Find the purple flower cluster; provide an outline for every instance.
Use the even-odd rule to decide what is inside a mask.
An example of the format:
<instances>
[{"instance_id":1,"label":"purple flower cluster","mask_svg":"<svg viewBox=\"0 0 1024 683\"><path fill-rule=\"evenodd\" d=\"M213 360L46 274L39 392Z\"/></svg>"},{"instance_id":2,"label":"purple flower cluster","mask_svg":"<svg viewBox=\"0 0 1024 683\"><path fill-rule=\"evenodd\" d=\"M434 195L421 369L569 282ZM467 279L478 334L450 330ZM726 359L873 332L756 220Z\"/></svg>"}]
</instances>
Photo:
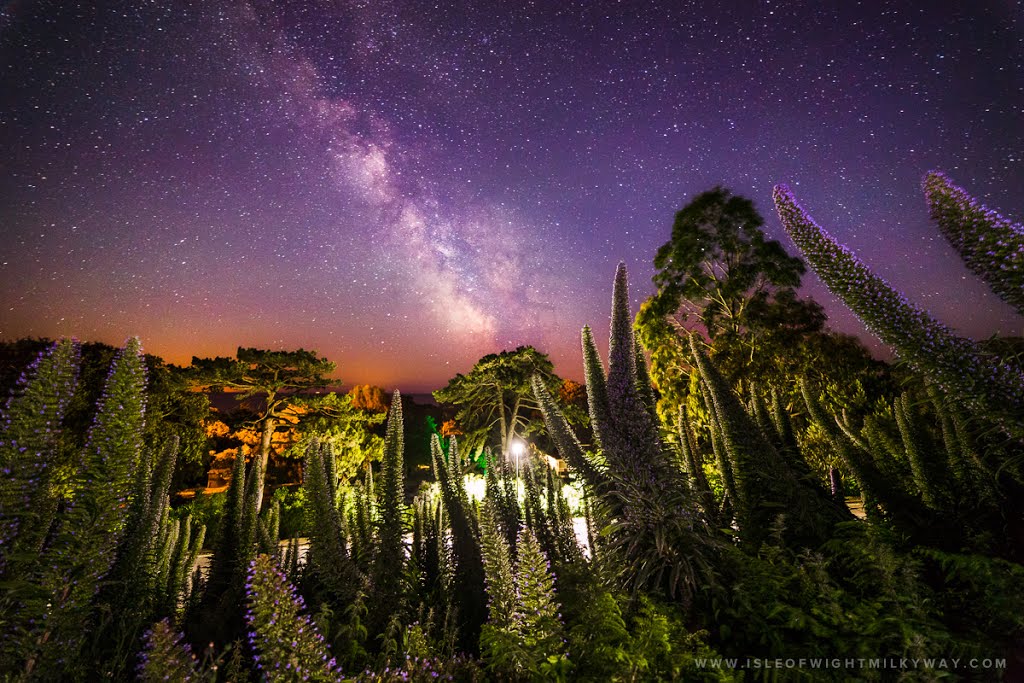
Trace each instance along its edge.
<instances>
[{"instance_id":1,"label":"purple flower cluster","mask_svg":"<svg viewBox=\"0 0 1024 683\"><path fill-rule=\"evenodd\" d=\"M304 601L277 566L275 560L270 555L261 555L250 563L245 587L248 598L248 608L244 617L250 628L248 639L258 668L269 681L311 680L316 681L341 681L342 676L336 661L331 655L323 638L307 615L302 613L305 609Z\"/></svg>"},{"instance_id":2,"label":"purple flower cluster","mask_svg":"<svg viewBox=\"0 0 1024 683\"><path fill-rule=\"evenodd\" d=\"M930 213L942 233L961 256L968 267L989 284L994 292L1024 314L1024 226L1015 224L979 203L942 173L933 170L925 176L923 186Z\"/></svg>"},{"instance_id":3,"label":"purple flower cluster","mask_svg":"<svg viewBox=\"0 0 1024 683\"><path fill-rule=\"evenodd\" d=\"M139 655L139 662L136 668L140 682L147 683L170 681L177 683L183 683L197 679L196 658L189 645L183 642L183 636L172 629L167 619L163 619L144 633L145 648Z\"/></svg>"}]
</instances>

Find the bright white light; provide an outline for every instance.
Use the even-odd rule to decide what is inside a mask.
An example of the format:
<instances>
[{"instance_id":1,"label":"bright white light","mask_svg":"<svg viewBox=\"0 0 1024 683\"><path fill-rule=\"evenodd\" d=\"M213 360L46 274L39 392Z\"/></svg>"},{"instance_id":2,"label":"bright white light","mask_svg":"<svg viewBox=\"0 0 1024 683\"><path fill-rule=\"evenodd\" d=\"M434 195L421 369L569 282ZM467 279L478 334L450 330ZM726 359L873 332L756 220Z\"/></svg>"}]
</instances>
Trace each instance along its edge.
<instances>
[{"instance_id":1,"label":"bright white light","mask_svg":"<svg viewBox=\"0 0 1024 683\"><path fill-rule=\"evenodd\" d=\"M513 441L510 447L511 454L518 458L524 453L525 449L525 445L522 441L517 439Z\"/></svg>"}]
</instances>

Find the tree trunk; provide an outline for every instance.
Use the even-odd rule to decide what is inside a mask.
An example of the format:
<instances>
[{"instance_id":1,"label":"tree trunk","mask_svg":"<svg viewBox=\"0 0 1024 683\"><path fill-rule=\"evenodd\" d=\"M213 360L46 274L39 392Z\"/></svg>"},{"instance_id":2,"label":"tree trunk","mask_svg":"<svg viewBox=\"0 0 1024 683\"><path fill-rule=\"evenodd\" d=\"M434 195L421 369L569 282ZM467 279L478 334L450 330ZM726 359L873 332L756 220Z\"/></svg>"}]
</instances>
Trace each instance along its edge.
<instances>
[{"instance_id":1,"label":"tree trunk","mask_svg":"<svg viewBox=\"0 0 1024 683\"><path fill-rule=\"evenodd\" d=\"M505 418L504 393L503 389L500 385L496 387L498 398L498 405L500 412L500 418L501 440L503 447L502 457L507 457L508 453L508 436Z\"/></svg>"},{"instance_id":2,"label":"tree trunk","mask_svg":"<svg viewBox=\"0 0 1024 683\"><path fill-rule=\"evenodd\" d=\"M258 473L258 477L256 493L256 507L255 511L257 515L261 508L264 490L265 481L271 447L272 438L277 424L277 419L269 415L263 422L263 427L260 451L259 454L261 467Z\"/></svg>"},{"instance_id":3,"label":"tree trunk","mask_svg":"<svg viewBox=\"0 0 1024 683\"><path fill-rule=\"evenodd\" d=\"M519 408L521 403L521 397L517 396L512 411L508 425L507 434L505 438L504 445L505 452L507 453L511 452L511 449L516 436L515 431Z\"/></svg>"}]
</instances>

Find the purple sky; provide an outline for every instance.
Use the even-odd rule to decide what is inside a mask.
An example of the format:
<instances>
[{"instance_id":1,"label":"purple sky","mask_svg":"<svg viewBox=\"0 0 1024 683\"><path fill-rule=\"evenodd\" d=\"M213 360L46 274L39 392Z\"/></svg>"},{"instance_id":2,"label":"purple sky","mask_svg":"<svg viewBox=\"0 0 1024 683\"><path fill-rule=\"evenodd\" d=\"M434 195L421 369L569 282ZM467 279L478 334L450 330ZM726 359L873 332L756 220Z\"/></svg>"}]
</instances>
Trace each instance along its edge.
<instances>
[{"instance_id":1,"label":"purple sky","mask_svg":"<svg viewBox=\"0 0 1024 683\"><path fill-rule=\"evenodd\" d=\"M1024 323L972 276L929 222L919 180L936 168L1005 216L1024 219L1024 10L1019 2L457 2L372 1L67 3L14 0L0 12L0 338L70 335L115 343L137 333L148 351L180 363L195 355L232 355L236 346L315 349L338 363L340 379L412 390L435 388L485 354L529 343L550 354L560 374L580 378L579 328L588 323L605 337L615 263L628 263L637 305L650 291L654 252L669 236L673 214L694 195L719 183L756 201L771 234L793 250L770 206L772 185L787 181L819 222L916 303L971 337L1022 333ZM861 326L809 276L805 292L825 304L836 328L857 333Z\"/></svg>"}]
</instances>

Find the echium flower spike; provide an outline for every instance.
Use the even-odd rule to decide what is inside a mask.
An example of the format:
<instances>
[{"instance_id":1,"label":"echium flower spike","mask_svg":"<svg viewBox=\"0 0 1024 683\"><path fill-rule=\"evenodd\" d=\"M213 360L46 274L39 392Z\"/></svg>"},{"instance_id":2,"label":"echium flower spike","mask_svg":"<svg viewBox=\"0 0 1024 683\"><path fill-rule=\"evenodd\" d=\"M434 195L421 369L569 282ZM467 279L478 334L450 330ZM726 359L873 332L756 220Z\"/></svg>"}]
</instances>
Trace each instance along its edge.
<instances>
[{"instance_id":1,"label":"echium flower spike","mask_svg":"<svg viewBox=\"0 0 1024 683\"><path fill-rule=\"evenodd\" d=\"M625 264L620 262L617 268L614 282L609 349L608 385L610 406L614 414L617 397L614 393L616 387L632 387L635 394L636 390L635 344L629 309L628 278Z\"/></svg>"},{"instance_id":2,"label":"echium flower spike","mask_svg":"<svg viewBox=\"0 0 1024 683\"><path fill-rule=\"evenodd\" d=\"M639 344L634 343L636 383L641 399L651 415L651 419L656 423L658 422L658 416L656 406L656 399L654 393L648 366L641 347Z\"/></svg>"},{"instance_id":3,"label":"echium flower spike","mask_svg":"<svg viewBox=\"0 0 1024 683\"><path fill-rule=\"evenodd\" d=\"M40 550L57 503L48 486L55 461L55 452L65 412L77 385L80 351L77 342L65 338L42 352L21 377L17 387L0 414L0 545L0 575L10 569L7 565L9 554L22 554L30 558Z\"/></svg>"},{"instance_id":4,"label":"echium flower spike","mask_svg":"<svg viewBox=\"0 0 1024 683\"><path fill-rule=\"evenodd\" d=\"M195 659L189 645L183 641L182 635L173 631L168 620L164 619L156 624L144 634L145 649L139 654L139 661L137 669L139 680L143 683L186 683L200 678Z\"/></svg>"},{"instance_id":5,"label":"echium flower spike","mask_svg":"<svg viewBox=\"0 0 1024 683\"><path fill-rule=\"evenodd\" d=\"M332 604L343 607L349 603L361 586L359 574L346 543L340 512L336 506L328 476L327 460L335 457L329 445L314 441L307 446L304 488L308 502L307 509L309 528L309 553L307 557L307 566L310 572L322 585L332 600Z\"/></svg>"},{"instance_id":6,"label":"echium flower spike","mask_svg":"<svg viewBox=\"0 0 1024 683\"><path fill-rule=\"evenodd\" d=\"M480 512L481 548L488 602L488 623L496 628L505 629L511 628L516 597L509 547L504 536L498 529L494 501L486 498Z\"/></svg>"},{"instance_id":7,"label":"echium flower spike","mask_svg":"<svg viewBox=\"0 0 1024 683\"><path fill-rule=\"evenodd\" d=\"M819 276L833 293L845 302L867 327L914 367L966 403L979 415L991 416L1003 431L1013 436L1024 435L1024 426L1020 414L1024 405L1024 374L1019 366L985 355L975 343L954 335L951 330L911 304L885 281L873 273L847 249L839 244L800 207L788 186L778 185L774 192L776 209L785 228Z\"/></svg>"},{"instance_id":8,"label":"echium flower spike","mask_svg":"<svg viewBox=\"0 0 1024 683\"><path fill-rule=\"evenodd\" d=\"M910 465L914 481L925 504L934 509L941 510L946 507L945 486L949 469L947 454L941 449L930 447L924 436L924 430L909 394L905 392L895 400L894 411L899 431L903 442L906 458Z\"/></svg>"},{"instance_id":9,"label":"echium flower spike","mask_svg":"<svg viewBox=\"0 0 1024 683\"><path fill-rule=\"evenodd\" d=\"M989 285L993 292L1016 308L1019 313L1024 314L1024 226L1015 224L978 202L941 172L931 171L924 178L923 187L931 215L942 233L956 250L969 268Z\"/></svg>"},{"instance_id":10,"label":"echium flower spike","mask_svg":"<svg viewBox=\"0 0 1024 683\"><path fill-rule=\"evenodd\" d=\"M443 507L451 529L451 556L454 564L452 580L458 589L455 595L458 601L460 646L467 651L475 651L479 646L480 629L486 618L486 598L484 588L484 573L475 516L471 510L462 480L461 472L452 472L445 460L438 436L434 434L431 443L431 447L435 470L438 474ZM451 460L457 460L457 440L452 438L449 448ZM439 542L444 541L442 533Z\"/></svg>"},{"instance_id":11,"label":"echium flower spike","mask_svg":"<svg viewBox=\"0 0 1024 683\"><path fill-rule=\"evenodd\" d=\"M582 349L584 365L585 383L587 393L591 425L596 439L600 442L601 436L604 430L610 428L611 416L608 399L605 369L598 352L592 331L589 326L585 326L582 331Z\"/></svg>"},{"instance_id":12,"label":"echium flower spike","mask_svg":"<svg viewBox=\"0 0 1024 683\"><path fill-rule=\"evenodd\" d=\"M306 615L304 602L271 557L265 554L257 557L250 565L246 582L247 603L246 622L249 628L249 644L257 654L256 665L262 678L272 682L311 681L332 682L344 679L323 638L310 618Z\"/></svg>"},{"instance_id":13,"label":"echium flower spike","mask_svg":"<svg viewBox=\"0 0 1024 683\"><path fill-rule=\"evenodd\" d=\"M530 529L523 527L517 544L519 555L516 565L515 582L517 596L513 627L523 646L523 660L520 665L528 672L536 675L544 664L553 658L561 659L565 657L564 628L556 599L554 580L549 563L537 539Z\"/></svg>"},{"instance_id":14,"label":"echium flower spike","mask_svg":"<svg viewBox=\"0 0 1024 683\"><path fill-rule=\"evenodd\" d=\"M596 490L604 490L608 482L602 467L588 456L551 395L540 376L535 375L532 379L533 390L543 415L548 432L560 456L582 475L585 482Z\"/></svg>"},{"instance_id":15,"label":"echium flower spike","mask_svg":"<svg viewBox=\"0 0 1024 683\"><path fill-rule=\"evenodd\" d=\"M131 338L119 352L112 363L93 424L90 429L76 480L77 491L65 509L56 534L40 558L41 574L39 581L49 595L45 608L24 611L26 619L32 619L32 627L23 642L27 660L42 670L59 665L61 660L76 656L86 633L91 603L114 560L114 549L122 538L127 510L131 503L132 485L139 462L144 428L146 369L139 339Z\"/></svg>"},{"instance_id":16,"label":"echium flower spike","mask_svg":"<svg viewBox=\"0 0 1024 683\"><path fill-rule=\"evenodd\" d=\"M400 613L404 601L405 549L403 539L405 533L403 417L400 392L396 390L393 395L386 430L381 479L381 495L378 524L378 546L374 561L373 577L375 602L379 607L375 616L375 625L382 631L394 615Z\"/></svg>"},{"instance_id":17,"label":"echium flower spike","mask_svg":"<svg viewBox=\"0 0 1024 683\"><path fill-rule=\"evenodd\" d=\"M657 419L642 398L637 382L635 345L629 309L628 282L625 264L619 263L615 278L609 349L609 365L607 381L608 406L612 423L602 430L599 443L612 470L627 477L645 479L664 469L665 461Z\"/></svg>"}]
</instances>

